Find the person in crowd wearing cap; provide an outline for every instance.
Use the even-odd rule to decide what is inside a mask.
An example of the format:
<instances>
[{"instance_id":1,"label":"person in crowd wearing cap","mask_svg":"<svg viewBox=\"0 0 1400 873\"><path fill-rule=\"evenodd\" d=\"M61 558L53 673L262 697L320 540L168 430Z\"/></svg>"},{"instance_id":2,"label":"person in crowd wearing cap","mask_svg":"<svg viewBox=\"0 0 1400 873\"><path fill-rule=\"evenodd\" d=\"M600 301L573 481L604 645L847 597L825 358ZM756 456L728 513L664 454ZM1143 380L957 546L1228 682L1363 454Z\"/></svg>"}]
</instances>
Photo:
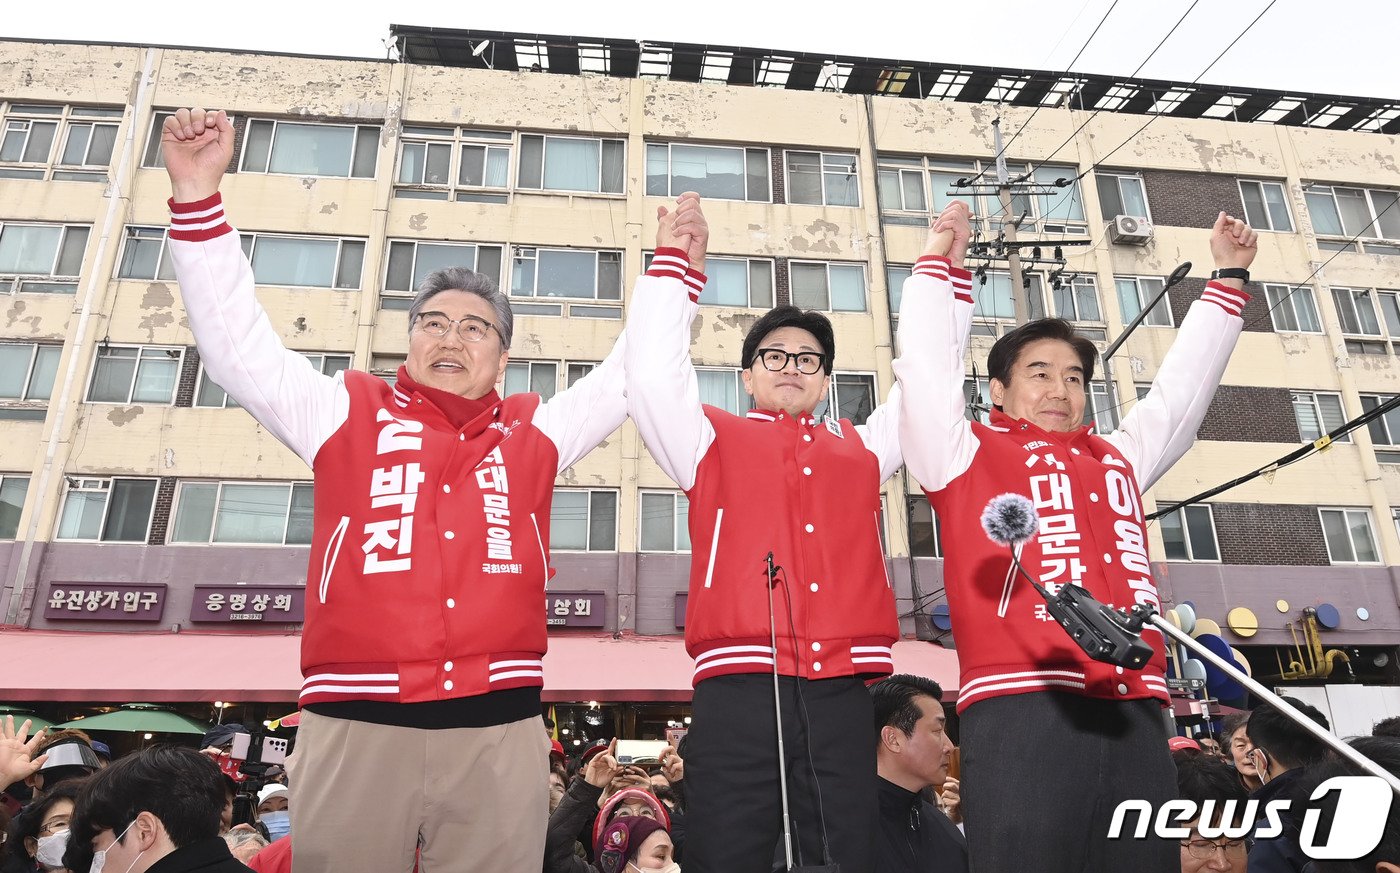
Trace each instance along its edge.
<instances>
[{"instance_id":1,"label":"person in crowd wearing cap","mask_svg":"<svg viewBox=\"0 0 1400 873\"><path fill-rule=\"evenodd\" d=\"M1188 754L1200 754L1202 751L1200 744L1193 738L1181 736L1173 736L1168 739L1167 744L1169 751L1175 755L1179 753Z\"/></svg>"},{"instance_id":2,"label":"person in crowd wearing cap","mask_svg":"<svg viewBox=\"0 0 1400 873\"><path fill-rule=\"evenodd\" d=\"M1180 873L1245 873L1247 864L1247 841L1245 837L1205 836L1201 833L1202 824L1210 828L1212 833L1218 834L1221 827L1240 827L1242 821L1225 821L1223 804L1233 801L1236 818L1242 818L1247 794L1231 765L1212 755L1191 753L1174 755L1179 798L1195 802L1197 810L1203 810L1207 802L1211 802L1212 818L1203 822L1200 817L1178 825L1189 829L1190 835L1180 840Z\"/></svg>"},{"instance_id":3,"label":"person in crowd wearing cap","mask_svg":"<svg viewBox=\"0 0 1400 873\"><path fill-rule=\"evenodd\" d=\"M1277 799L1293 799L1298 787L1307 777L1306 770L1322 761L1330 754L1327 745L1280 711L1269 705L1262 705L1251 711L1246 727L1251 748L1248 754L1264 785L1250 794L1250 799L1258 801L1259 815L1255 830L1269 825L1265 810L1270 801ZM1308 862L1296 840L1303 813L1293 805L1283 813L1284 833L1273 837L1263 838L1256 836L1249 850L1249 867L1252 873L1301 873ZM1330 730L1328 719L1316 708L1297 699L1285 696L1281 698L1325 729Z\"/></svg>"},{"instance_id":4,"label":"person in crowd wearing cap","mask_svg":"<svg viewBox=\"0 0 1400 873\"><path fill-rule=\"evenodd\" d=\"M100 768L104 768L110 764L112 760L112 753L110 747L105 743L95 740L91 742L91 746L98 759Z\"/></svg>"},{"instance_id":5,"label":"person in crowd wearing cap","mask_svg":"<svg viewBox=\"0 0 1400 873\"><path fill-rule=\"evenodd\" d=\"M897 428L898 393L875 409L817 411L828 404L836 349L832 321L822 313L782 305L759 317L745 335L740 356L743 385L756 407L741 416L704 404L688 348L694 314L683 297L658 287L640 290L631 303L626 366L629 412L654 460L689 497L691 569L685 632L688 653L695 658L693 717L688 743L686 864L702 871L766 873L784 832L776 734L781 728L785 741L794 856L801 864L838 863L845 873L866 873L874 853L877 797L871 702L863 682L892 673L898 618L881 538L880 485L902 465ZM653 261L698 264L705 258L710 230L703 224L675 228ZM945 259L925 262L915 272L953 294ZM781 675L782 724L774 712L774 670ZM840 416L864 414L862 425ZM970 295L962 317L970 323Z\"/></svg>"},{"instance_id":6,"label":"person in crowd wearing cap","mask_svg":"<svg viewBox=\"0 0 1400 873\"><path fill-rule=\"evenodd\" d=\"M37 747L38 755L44 759L43 764L24 781L32 789L34 799L40 798L49 789L65 780L85 777L101 768L100 762L87 734L79 730L65 729L47 733Z\"/></svg>"},{"instance_id":7,"label":"person in crowd wearing cap","mask_svg":"<svg viewBox=\"0 0 1400 873\"><path fill-rule=\"evenodd\" d=\"M12 821L7 836L6 844L11 847L10 856L5 862L4 873L65 870L64 855L69 842L70 824L76 799L86 776L68 779L49 788L41 799L34 802Z\"/></svg>"},{"instance_id":8,"label":"person in crowd wearing cap","mask_svg":"<svg viewBox=\"0 0 1400 873\"><path fill-rule=\"evenodd\" d=\"M191 330L210 378L314 470L315 508L301 657L304 678L293 813L299 820L296 862L302 870L404 868L420 847L425 866L534 868L542 859L548 792L540 776L547 755L540 700L547 635L539 604L548 575L551 507L555 479L613 433L626 418L622 353L625 337L593 371L547 400L532 392L500 397L495 390L507 367L514 322L510 302L492 278L458 266L424 276L408 312L408 356L393 383L359 370L326 376L289 348L255 298L255 274L224 214L219 185L234 151L234 131L225 112L179 109L163 125L162 148L173 191L170 250ZM637 285L700 289L704 282L681 258L648 271ZM379 799L386 793L403 799L388 816Z\"/></svg>"},{"instance_id":9,"label":"person in crowd wearing cap","mask_svg":"<svg viewBox=\"0 0 1400 873\"><path fill-rule=\"evenodd\" d=\"M680 867L673 855L673 845L665 824L657 819L641 817L616 818L601 831L594 847L598 858L596 866L601 873L635 873L657 871L661 873L680 873Z\"/></svg>"},{"instance_id":10,"label":"person in crowd wearing cap","mask_svg":"<svg viewBox=\"0 0 1400 873\"><path fill-rule=\"evenodd\" d=\"M571 782L565 795L549 819L544 868L545 873L573 873L589 869L587 858L597 856L585 851L582 856L575 849L575 843L585 843L588 849L596 847L602 828L615 818L640 817L662 820L669 831L671 822L669 812L656 797L639 785L630 784L610 794L606 793L626 771L616 758L616 739L598 751L593 750L581 773Z\"/></svg>"},{"instance_id":11,"label":"person in crowd wearing cap","mask_svg":"<svg viewBox=\"0 0 1400 873\"><path fill-rule=\"evenodd\" d=\"M71 835L64 863L75 872L98 868L110 873L144 873L155 868L160 873L238 873L249 869L231 855L227 842L219 836L219 816L225 797L219 768L206 756L191 749L169 746L155 746L125 757L88 779L79 792L71 821Z\"/></svg>"},{"instance_id":12,"label":"person in crowd wearing cap","mask_svg":"<svg viewBox=\"0 0 1400 873\"><path fill-rule=\"evenodd\" d=\"M1236 712L1229 715L1223 720L1222 739L1225 745L1224 752L1226 760L1232 764L1247 791L1255 791L1263 784L1249 754L1252 750L1246 728L1250 712Z\"/></svg>"},{"instance_id":13,"label":"person in crowd wearing cap","mask_svg":"<svg viewBox=\"0 0 1400 873\"><path fill-rule=\"evenodd\" d=\"M288 835L290 831L289 798L288 786L277 783L270 783L262 787L258 794L257 819L267 831L269 841L276 841Z\"/></svg>"},{"instance_id":14,"label":"person in crowd wearing cap","mask_svg":"<svg viewBox=\"0 0 1400 873\"><path fill-rule=\"evenodd\" d=\"M1176 847L1166 839L1107 840L1112 812L1122 800L1140 799L1159 805L1175 797L1175 787L1161 709L1170 704L1161 635L1151 628L1143 635L1156 651L1147 666L1132 670L1091 659L1050 615L1040 594L1014 569L1012 547L993 541L979 522L991 499L1011 492L1029 498L1040 517L1035 535L1013 549L1026 573L1052 593L1074 583L1104 603L1161 607L1150 567L1141 495L1190 449L1242 329L1249 266L1258 252L1255 231L1222 211L1202 243L1208 243L1217 268L1200 299L1192 304L1148 394L1134 405L1117 430L1101 436L1085 425L1086 393L1100 352L1066 320L1044 317L1019 326L997 339L988 356L992 410L988 424L968 420L965 387L966 324L957 317L958 302L947 287L906 287L901 305L895 373L904 391L900 430L904 459L937 513L944 545L944 576L961 671L959 700L962 794L970 856L981 873L1024 870L1026 845L1036 846L1040 873L1163 872L1177 868ZM963 246L971 229L965 213L947 225ZM1047 806L1044 792L1066 784L1078 789ZM1024 839L1005 839L1013 827Z\"/></svg>"},{"instance_id":15,"label":"person in crowd wearing cap","mask_svg":"<svg viewBox=\"0 0 1400 873\"><path fill-rule=\"evenodd\" d=\"M874 873L966 872L968 868L967 842L955 824L921 794L927 788L939 789L946 780L953 745L947 734L941 686L924 677L898 673L870 686L877 736L877 765L879 780L879 835L876 840Z\"/></svg>"}]
</instances>

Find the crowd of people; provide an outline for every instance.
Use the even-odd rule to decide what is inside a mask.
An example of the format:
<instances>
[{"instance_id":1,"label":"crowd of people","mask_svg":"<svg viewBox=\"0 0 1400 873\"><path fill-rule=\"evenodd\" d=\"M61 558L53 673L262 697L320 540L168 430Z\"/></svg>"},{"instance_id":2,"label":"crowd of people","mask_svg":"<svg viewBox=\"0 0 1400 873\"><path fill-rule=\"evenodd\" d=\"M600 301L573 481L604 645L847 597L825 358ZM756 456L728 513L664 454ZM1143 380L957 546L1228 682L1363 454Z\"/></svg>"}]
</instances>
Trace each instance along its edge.
<instances>
[{"instance_id":1,"label":"crowd of people","mask_svg":"<svg viewBox=\"0 0 1400 873\"><path fill-rule=\"evenodd\" d=\"M5 845L15 862L33 869L191 870L406 871L466 870L745 873L779 870L1160 873L1182 869L1302 869L1297 838L1213 841L1208 820L1178 845L1160 833L1110 841L1110 818L1125 800L1160 806L1189 793L1291 794L1328 760L1267 708L1251 714L1235 771L1202 749L1168 752L1166 656L1157 636L1145 662L1115 666L1075 642L1047 612L1046 600L1069 585L1106 603L1160 608L1150 570L1141 495L1189 450L1240 333L1257 236L1246 223L1221 211L1206 237L1215 272L1188 312L1150 390L1109 434L1081 424L1099 351L1063 319L1036 319L1000 336L989 353L991 421L968 421L962 387L973 312L969 207L954 201L930 222L924 248L902 290L894 389L860 424L816 412L830 396L837 335L828 315L782 304L758 318L744 336L739 365L753 408L741 416L702 403L690 349L711 232L698 195L658 208L654 255L630 294L626 325L607 358L563 392L499 396L515 326L510 301L487 276L456 266L423 276L408 312L408 357L393 381L352 369L328 378L289 348L258 301L252 269L225 214L220 185L234 152L234 130L225 112L179 109L163 123L162 148L172 187L169 247L190 327L209 378L312 468L315 496L296 752L287 772L236 764L223 729L198 750L148 749L103 766L90 739L70 732L35 741L7 725L8 767L33 790ZM625 757L614 743L589 749L571 768L540 722L546 630L537 606L549 573L550 510L556 479L630 418L660 469L688 496L692 555L685 644L695 662L692 724L683 742L648 761ZM945 583L960 663L956 760L939 687L927 678L893 674L899 620L880 533L881 486L904 465L921 484L943 527ZM1038 515L1013 543L976 515L1011 493Z\"/></svg>"}]
</instances>

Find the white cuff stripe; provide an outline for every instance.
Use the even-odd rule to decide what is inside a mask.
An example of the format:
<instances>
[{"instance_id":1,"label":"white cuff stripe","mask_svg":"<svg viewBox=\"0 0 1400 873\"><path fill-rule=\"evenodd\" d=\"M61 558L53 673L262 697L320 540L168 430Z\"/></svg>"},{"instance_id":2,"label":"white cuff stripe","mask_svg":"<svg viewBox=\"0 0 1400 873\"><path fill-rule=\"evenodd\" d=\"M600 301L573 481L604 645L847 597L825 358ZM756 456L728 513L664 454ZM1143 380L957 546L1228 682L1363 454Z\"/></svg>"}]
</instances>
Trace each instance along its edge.
<instances>
[{"instance_id":1,"label":"white cuff stripe","mask_svg":"<svg viewBox=\"0 0 1400 873\"><path fill-rule=\"evenodd\" d=\"M194 220L218 215L223 213L224 209L223 204L218 204L202 210L188 212L180 212L170 211L172 221L183 221Z\"/></svg>"}]
</instances>

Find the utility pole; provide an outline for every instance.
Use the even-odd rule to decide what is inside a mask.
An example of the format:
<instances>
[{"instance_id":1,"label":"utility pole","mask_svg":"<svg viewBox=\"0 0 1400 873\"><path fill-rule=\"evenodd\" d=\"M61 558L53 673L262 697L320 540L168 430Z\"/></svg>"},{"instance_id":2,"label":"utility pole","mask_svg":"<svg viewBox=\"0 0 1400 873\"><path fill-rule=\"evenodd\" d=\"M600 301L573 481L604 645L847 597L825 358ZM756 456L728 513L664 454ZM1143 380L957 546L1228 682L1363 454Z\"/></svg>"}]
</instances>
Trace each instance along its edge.
<instances>
[{"instance_id":1,"label":"utility pole","mask_svg":"<svg viewBox=\"0 0 1400 873\"><path fill-rule=\"evenodd\" d=\"M1015 321L1019 325L1027 323L1030 319L1029 303L1026 291L1026 279L1022 272L1019 253L1019 248L1016 244L1018 227L1021 219L1021 215L1015 215L1012 210L1011 186L1004 153L999 116L993 120L994 143L997 151L996 164L998 198L1003 211L1002 235L1006 243Z\"/></svg>"}]
</instances>

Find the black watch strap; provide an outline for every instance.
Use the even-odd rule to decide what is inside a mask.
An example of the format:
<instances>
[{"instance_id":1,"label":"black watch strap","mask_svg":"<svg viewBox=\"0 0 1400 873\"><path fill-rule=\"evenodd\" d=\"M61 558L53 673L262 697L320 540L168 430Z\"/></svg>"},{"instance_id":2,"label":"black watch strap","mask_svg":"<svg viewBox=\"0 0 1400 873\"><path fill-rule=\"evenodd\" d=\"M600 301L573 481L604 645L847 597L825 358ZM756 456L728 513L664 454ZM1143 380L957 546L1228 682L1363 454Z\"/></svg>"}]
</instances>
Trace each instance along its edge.
<instances>
[{"instance_id":1,"label":"black watch strap","mask_svg":"<svg viewBox=\"0 0 1400 873\"><path fill-rule=\"evenodd\" d=\"M1248 270L1244 268L1224 268L1213 270L1210 276L1211 280L1220 279L1239 279L1246 283L1250 282L1250 275Z\"/></svg>"}]
</instances>

